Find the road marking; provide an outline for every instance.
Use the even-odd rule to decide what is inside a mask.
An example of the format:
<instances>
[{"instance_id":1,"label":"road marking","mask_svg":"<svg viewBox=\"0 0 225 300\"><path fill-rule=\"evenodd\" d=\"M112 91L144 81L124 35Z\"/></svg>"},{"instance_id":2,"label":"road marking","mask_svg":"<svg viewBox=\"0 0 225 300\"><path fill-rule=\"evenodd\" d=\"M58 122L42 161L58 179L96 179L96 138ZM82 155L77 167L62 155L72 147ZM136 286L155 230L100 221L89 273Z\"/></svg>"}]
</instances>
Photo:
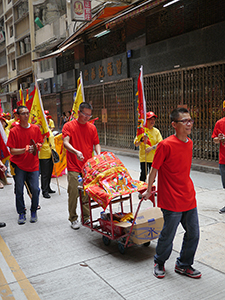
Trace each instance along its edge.
<instances>
[{"instance_id":1,"label":"road marking","mask_svg":"<svg viewBox=\"0 0 225 300\"><path fill-rule=\"evenodd\" d=\"M23 272L20 268L17 262L11 253L9 249L5 243L2 237L0 235L0 268L1 266L0 275L0 296L2 300L8 299L12 299L18 300L16 299L24 300L28 299L29 300L41 300L33 287Z\"/></svg>"}]
</instances>

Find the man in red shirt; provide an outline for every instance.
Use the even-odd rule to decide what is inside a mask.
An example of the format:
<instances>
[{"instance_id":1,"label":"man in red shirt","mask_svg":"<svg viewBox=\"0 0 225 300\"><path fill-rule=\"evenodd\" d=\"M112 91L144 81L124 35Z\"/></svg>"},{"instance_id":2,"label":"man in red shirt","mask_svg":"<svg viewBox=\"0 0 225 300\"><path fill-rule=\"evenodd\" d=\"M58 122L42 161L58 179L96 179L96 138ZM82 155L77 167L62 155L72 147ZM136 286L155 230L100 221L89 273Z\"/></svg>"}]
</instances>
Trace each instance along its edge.
<instances>
[{"instance_id":1,"label":"man in red shirt","mask_svg":"<svg viewBox=\"0 0 225 300\"><path fill-rule=\"evenodd\" d=\"M223 188L225 188L225 117L223 117L223 118L217 121L214 128L212 136L214 143L219 144L220 144L219 151L219 166L221 177ZM219 210L219 213L225 213L225 206Z\"/></svg>"},{"instance_id":2,"label":"man in red shirt","mask_svg":"<svg viewBox=\"0 0 225 300\"><path fill-rule=\"evenodd\" d=\"M64 146L67 150L67 159L68 181L68 200L69 220L73 229L79 229L80 225L78 220L78 216L76 212L77 204L77 199L79 195L78 190L78 177L81 173L82 168L86 161L92 157L93 150L93 146L97 155L101 153L101 148L99 143L99 139L96 127L92 124L88 122L92 115L92 106L84 101L80 105L78 113L78 119L66 123L63 127L62 131ZM89 222L89 209L87 205L83 205L84 222ZM88 197L84 194L82 198L85 203Z\"/></svg>"},{"instance_id":3,"label":"man in red shirt","mask_svg":"<svg viewBox=\"0 0 225 300\"><path fill-rule=\"evenodd\" d=\"M17 110L18 117L19 115L20 124L12 128L8 138L7 145L10 149L10 160L15 168L15 177L16 205L17 211L19 215L18 224L25 224L26 220L26 212L23 193L25 181L30 189L32 195L31 206L31 213L30 222L34 224L37 220L37 215L36 211L38 206L39 200L39 165L38 152L34 146L29 144L33 138L35 144L41 144L43 141L41 133L39 127L36 125L28 123L29 117L29 109L25 106L19 106Z\"/></svg>"},{"instance_id":4,"label":"man in red shirt","mask_svg":"<svg viewBox=\"0 0 225 300\"><path fill-rule=\"evenodd\" d=\"M191 132L193 122L187 109L185 108L179 108L172 111L171 116L172 126L175 130L175 134L170 136L158 144L149 176L148 181L148 186L147 191L142 195L147 199L149 198L152 185L158 171L158 206L162 211L164 219L164 225L159 237L154 258L154 269L153 273L157 278L161 278L165 277L165 270L164 266L165 262L169 257L172 251L173 242L179 222L181 223L185 231L182 247L180 255L177 259L174 272L194 278L201 278L201 272L193 268L192 266L199 239L199 227L194 186L190 176L190 171L192 159L192 152L193 142L187 137Z\"/></svg>"}]
</instances>

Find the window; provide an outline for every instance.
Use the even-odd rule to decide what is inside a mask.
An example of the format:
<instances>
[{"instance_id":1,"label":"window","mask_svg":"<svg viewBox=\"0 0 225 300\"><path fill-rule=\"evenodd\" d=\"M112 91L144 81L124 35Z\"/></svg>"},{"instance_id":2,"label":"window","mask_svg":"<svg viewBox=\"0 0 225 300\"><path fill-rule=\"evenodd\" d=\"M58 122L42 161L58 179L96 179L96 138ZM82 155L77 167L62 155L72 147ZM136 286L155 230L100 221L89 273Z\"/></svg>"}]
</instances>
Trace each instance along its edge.
<instances>
[{"instance_id":1,"label":"window","mask_svg":"<svg viewBox=\"0 0 225 300\"><path fill-rule=\"evenodd\" d=\"M10 37L13 37L13 26L10 26L9 30L10 32Z\"/></svg>"},{"instance_id":2,"label":"window","mask_svg":"<svg viewBox=\"0 0 225 300\"><path fill-rule=\"evenodd\" d=\"M12 62L12 70L15 70L16 68L15 59L13 59Z\"/></svg>"}]
</instances>

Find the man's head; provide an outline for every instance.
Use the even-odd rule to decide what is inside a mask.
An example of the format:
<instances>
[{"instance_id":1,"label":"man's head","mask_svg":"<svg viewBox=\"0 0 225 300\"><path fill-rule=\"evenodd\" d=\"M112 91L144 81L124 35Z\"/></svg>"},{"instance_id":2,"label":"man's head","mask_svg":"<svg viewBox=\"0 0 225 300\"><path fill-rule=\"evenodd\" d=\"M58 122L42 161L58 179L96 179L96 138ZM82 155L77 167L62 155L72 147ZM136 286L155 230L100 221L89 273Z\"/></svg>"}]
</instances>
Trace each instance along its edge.
<instances>
[{"instance_id":1,"label":"man's head","mask_svg":"<svg viewBox=\"0 0 225 300\"><path fill-rule=\"evenodd\" d=\"M186 108L180 107L182 108L177 108L173 110L170 116L173 128L175 129L177 134L184 135L189 135L191 132L192 127L194 122L191 118L189 112Z\"/></svg>"},{"instance_id":2,"label":"man's head","mask_svg":"<svg viewBox=\"0 0 225 300\"><path fill-rule=\"evenodd\" d=\"M4 116L2 115L0 115L0 122L1 122L4 129L8 126L8 124Z\"/></svg>"},{"instance_id":3,"label":"man's head","mask_svg":"<svg viewBox=\"0 0 225 300\"><path fill-rule=\"evenodd\" d=\"M78 114L78 122L82 124L86 124L92 116L92 108L91 104L90 104L86 102L82 102L79 107Z\"/></svg>"},{"instance_id":4,"label":"man's head","mask_svg":"<svg viewBox=\"0 0 225 300\"><path fill-rule=\"evenodd\" d=\"M25 106L19 106L17 109L17 113L20 120L21 127L22 126L28 124L29 116L29 111L27 107Z\"/></svg>"}]
</instances>

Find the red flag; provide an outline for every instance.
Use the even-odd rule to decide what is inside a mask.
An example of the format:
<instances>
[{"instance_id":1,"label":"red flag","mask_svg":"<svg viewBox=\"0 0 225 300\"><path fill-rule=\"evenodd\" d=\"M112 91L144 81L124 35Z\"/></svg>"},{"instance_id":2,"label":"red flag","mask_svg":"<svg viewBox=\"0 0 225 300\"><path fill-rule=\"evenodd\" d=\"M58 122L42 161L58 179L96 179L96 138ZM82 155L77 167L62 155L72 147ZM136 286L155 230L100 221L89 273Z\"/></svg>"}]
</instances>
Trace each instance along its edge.
<instances>
[{"instance_id":1,"label":"red flag","mask_svg":"<svg viewBox=\"0 0 225 300\"><path fill-rule=\"evenodd\" d=\"M143 77L143 66L141 66L137 85L138 91L138 117L137 136L139 141L142 137L143 137L145 132L144 128L146 123L146 103L144 94Z\"/></svg>"},{"instance_id":2,"label":"red flag","mask_svg":"<svg viewBox=\"0 0 225 300\"><path fill-rule=\"evenodd\" d=\"M100 119L97 117L89 121L89 123L94 124L96 120Z\"/></svg>"},{"instance_id":3,"label":"red flag","mask_svg":"<svg viewBox=\"0 0 225 300\"><path fill-rule=\"evenodd\" d=\"M32 97L29 99L28 97L28 100L26 100L26 105L29 111L31 110L32 105L34 97L36 86L35 86L33 91L30 93L29 97Z\"/></svg>"}]
</instances>

